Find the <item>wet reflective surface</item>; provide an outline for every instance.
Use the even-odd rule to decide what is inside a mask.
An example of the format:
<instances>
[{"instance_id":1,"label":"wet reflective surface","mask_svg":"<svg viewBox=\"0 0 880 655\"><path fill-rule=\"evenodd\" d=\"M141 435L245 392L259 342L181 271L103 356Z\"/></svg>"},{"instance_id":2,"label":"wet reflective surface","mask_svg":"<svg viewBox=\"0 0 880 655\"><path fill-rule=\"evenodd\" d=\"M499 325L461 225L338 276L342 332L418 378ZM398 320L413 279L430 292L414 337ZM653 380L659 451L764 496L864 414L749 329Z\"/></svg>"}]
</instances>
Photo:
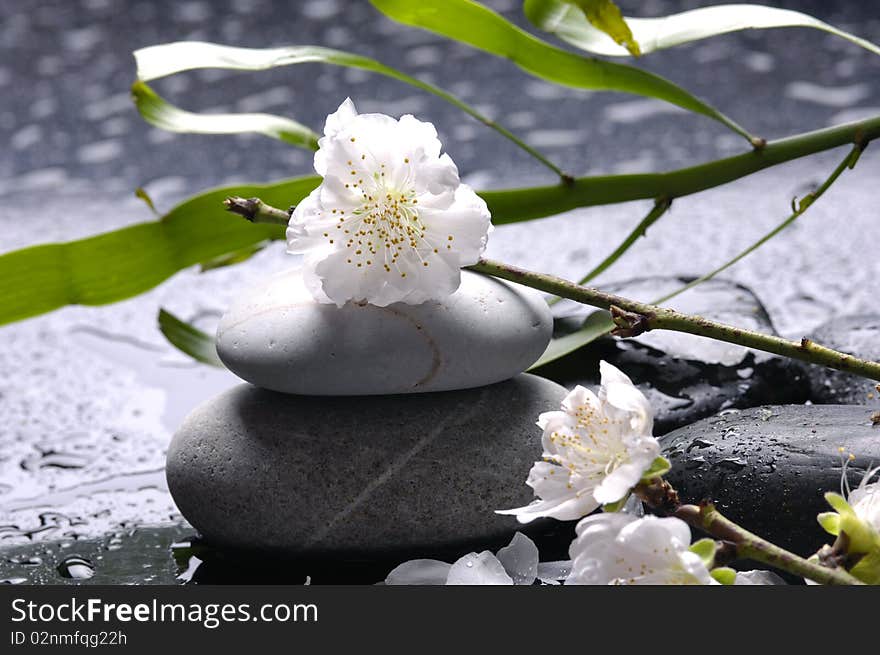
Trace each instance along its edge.
<instances>
[{"instance_id":1,"label":"wet reflective surface","mask_svg":"<svg viewBox=\"0 0 880 655\"><path fill-rule=\"evenodd\" d=\"M18 1L0 3L0 139L10 145L0 153L0 252L53 240L70 240L153 218L132 190L143 185L162 211L202 188L235 181L263 181L310 172L310 154L261 137L217 137L169 134L144 125L128 99L134 48L177 39L202 39L241 45L321 44L367 54L452 90L576 174L663 170L744 151L742 140L708 119L689 117L662 103L626 95L579 92L534 80L504 61L391 22L364 3L322 0L293 3L265 0L127 2L126 12L109 0L57 0L34 5ZM73 307L0 329L0 579L33 583L172 582L191 567L172 558L171 545L193 536L167 493L162 466L171 433L192 407L237 382L233 375L194 364L165 343L154 322L161 306L209 331L238 289L294 263L276 243L244 265L203 274L188 270L138 298L102 308ZM649 57L638 63L680 82L762 136L771 138L880 113L880 60L850 44L813 30L786 30L731 35ZM155 84L168 99L190 110L265 111L293 116L314 128L349 94L363 111L410 112L434 122L466 181L481 189L553 183L553 176L514 146L437 99L395 82L347 69L307 65L254 74L208 71L179 75ZM754 292L780 334L798 337L837 314L871 311L876 305L878 223L874 187L880 167L880 149L870 149L795 226L725 274ZM795 162L680 201L597 285L652 275L700 275L726 260L785 218L793 195L802 195L831 171L843 151ZM533 223L501 227L492 234L489 256L576 279L614 248L649 209L650 202L585 209ZM878 42L880 23L869 3L791 2L777 3L809 13ZM690 7L694 1L620 4L650 16ZM681 387L668 386L651 401L681 407ZM487 3L523 25L516 2L494 0ZM213 566L210 580L238 579L240 567ZM753 362L739 362L730 371L748 381ZM705 372L688 370L680 373L699 382Z\"/></svg>"}]
</instances>

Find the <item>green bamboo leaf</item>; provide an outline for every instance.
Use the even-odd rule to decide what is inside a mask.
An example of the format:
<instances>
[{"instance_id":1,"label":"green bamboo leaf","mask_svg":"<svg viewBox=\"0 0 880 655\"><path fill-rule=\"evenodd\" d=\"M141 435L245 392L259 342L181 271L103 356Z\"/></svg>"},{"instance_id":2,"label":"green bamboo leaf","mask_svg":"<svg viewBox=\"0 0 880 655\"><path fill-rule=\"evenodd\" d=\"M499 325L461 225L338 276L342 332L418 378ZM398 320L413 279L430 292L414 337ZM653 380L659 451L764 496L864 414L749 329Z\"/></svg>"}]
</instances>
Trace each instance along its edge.
<instances>
[{"instance_id":1,"label":"green bamboo leaf","mask_svg":"<svg viewBox=\"0 0 880 655\"><path fill-rule=\"evenodd\" d=\"M367 57L343 51L317 46L292 46L259 49L225 46L208 42L183 41L156 45L136 50L133 54L136 61L138 83L143 83L185 71L209 68L233 70L258 71L284 66L309 63L320 63L364 70L397 80L441 98L507 138L557 174L564 177L565 173L540 153L503 127L447 91ZM257 125L279 132L283 128L285 119L260 114L258 121L251 116L244 122L245 126L256 121ZM184 117L174 116L188 125L200 126L198 122L206 117L210 120L212 115L190 114ZM166 114L170 110L162 107ZM178 113L183 111L173 107ZM266 132L266 130L248 130Z\"/></svg>"},{"instance_id":2,"label":"green bamboo leaf","mask_svg":"<svg viewBox=\"0 0 880 655\"><path fill-rule=\"evenodd\" d=\"M289 143L296 146L316 150L318 135L306 126L284 117L261 113L223 114L205 114L189 112L172 105L161 97L143 81L136 81L131 88L132 97L136 107L143 118L149 123L164 130L181 133L220 134L257 133Z\"/></svg>"},{"instance_id":3,"label":"green bamboo leaf","mask_svg":"<svg viewBox=\"0 0 880 655\"><path fill-rule=\"evenodd\" d=\"M634 56L640 56L641 50L620 10L612 0L566 0L571 4L581 9L586 18L592 25L606 34L616 43L626 48L629 53Z\"/></svg>"},{"instance_id":4,"label":"green bamboo leaf","mask_svg":"<svg viewBox=\"0 0 880 655\"><path fill-rule=\"evenodd\" d=\"M273 185L244 185L216 189L196 196L175 207L160 220L137 224L85 239L70 242L44 244L0 255L0 325L45 313L70 304L101 305L125 299L147 291L185 268L269 239L283 238L284 226L252 224L223 210L222 200L229 195L259 196L270 202L284 206L298 202L320 182L320 177L293 178Z\"/></svg>"},{"instance_id":5,"label":"green bamboo leaf","mask_svg":"<svg viewBox=\"0 0 880 655\"><path fill-rule=\"evenodd\" d=\"M160 309L158 320L159 329L169 342L177 348L197 361L220 368L225 368L217 355L214 338L180 319L164 309Z\"/></svg>"},{"instance_id":6,"label":"green bamboo leaf","mask_svg":"<svg viewBox=\"0 0 880 655\"><path fill-rule=\"evenodd\" d=\"M248 245L243 248L213 258L207 261L201 262L200 269L202 273L237 264L246 261L264 249L269 243L269 241L263 241L258 243Z\"/></svg>"},{"instance_id":7,"label":"green bamboo leaf","mask_svg":"<svg viewBox=\"0 0 880 655\"><path fill-rule=\"evenodd\" d=\"M596 311L588 316L579 330L558 338L552 339L544 353L528 370L534 370L538 368L563 357L610 333L615 327L609 313L604 311Z\"/></svg>"},{"instance_id":8,"label":"green bamboo leaf","mask_svg":"<svg viewBox=\"0 0 880 655\"><path fill-rule=\"evenodd\" d=\"M717 120L751 141L753 137L725 115L668 80L634 67L582 57L555 47L522 30L479 3L467 0L370 0L372 4L389 17L402 23L422 28L465 43L500 57L508 58L528 73L551 82L576 88L619 91L657 98Z\"/></svg>"},{"instance_id":9,"label":"green bamboo leaf","mask_svg":"<svg viewBox=\"0 0 880 655\"><path fill-rule=\"evenodd\" d=\"M222 202L228 196L259 197L272 205L286 207L299 201L321 182L318 176L279 181L273 184L228 187L201 194L182 203L157 222L139 224L76 242L45 244L0 255L0 325L45 313L69 304L98 305L113 302L145 292L183 268L235 252L266 239L284 238L283 226L252 225L223 211ZM850 142L855 138L872 139L880 137L880 117L824 129L768 144L760 153L749 153L665 173L587 177L554 186L479 192L490 208L495 225L542 218L571 209L661 196L680 197L729 182L776 164ZM586 325L579 341L571 335L559 343L553 343L539 365L572 351L605 333ZM608 318L604 326L609 331L613 328Z\"/></svg>"},{"instance_id":10,"label":"green bamboo leaf","mask_svg":"<svg viewBox=\"0 0 880 655\"><path fill-rule=\"evenodd\" d=\"M727 33L749 29L764 29L790 27L807 27L825 31L852 42L876 54L880 54L880 46L841 30L811 16L797 11L752 4L732 4L706 7L658 18L624 18L643 54ZM631 53L589 22L581 11L565 0L524 0L524 10L529 20L541 30L552 33L574 46L591 53L609 56L627 56Z\"/></svg>"}]
</instances>

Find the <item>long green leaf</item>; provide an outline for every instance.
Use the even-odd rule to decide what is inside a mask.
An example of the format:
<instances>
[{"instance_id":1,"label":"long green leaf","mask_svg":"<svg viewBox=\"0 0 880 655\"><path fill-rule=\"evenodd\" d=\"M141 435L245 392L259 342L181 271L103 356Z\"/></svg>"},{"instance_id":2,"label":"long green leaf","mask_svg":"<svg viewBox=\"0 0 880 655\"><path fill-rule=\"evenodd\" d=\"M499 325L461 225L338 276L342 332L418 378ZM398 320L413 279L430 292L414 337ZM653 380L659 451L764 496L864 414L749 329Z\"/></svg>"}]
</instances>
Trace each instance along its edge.
<instances>
[{"instance_id":1,"label":"long green leaf","mask_svg":"<svg viewBox=\"0 0 880 655\"><path fill-rule=\"evenodd\" d=\"M284 66L308 63L321 63L364 70L400 81L441 98L507 138L560 176L564 176L563 171L536 150L507 130L455 96L438 87L413 77L368 57L318 46L292 46L258 49L235 47L196 41L181 41L142 48L133 53L136 61L138 82L143 86L146 82L189 70L212 68L235 70L258 71ZM249 119L242 122L243 127L256 122L257 126L264 126L267 114L260 114L260 120ZM192 124L188 119L208 117L212 115L188 114L186 125ZM267 131L251 129L272 136L278 136ZM270 122L269 127L278 128L278 124ZM169 104L157 96L164 105ZM279 121L288 120L274 116ZM307 147L316 147L312 142Z\"/></svg>"},{"instance_id":2,"label":"long green leaf","mask_svg":"<svg viewBox=\"0 0 880 655\"><path fill-rule=\"evenodd\" d=\"M216 346L214 338L180 319L164 309L160 309L158 317L158 325L161 332L171 344L197 361L220 368L224 367L216 352Z\"/></svg>"},{"instance_id":3,"label":"long green leaf","mask_svg":"<svg viewBox=\"0 0 880 655\"><path fill-rule=\"evenodd\" d=\"M210 114L194 113L180 109L163 99L150 87L142 81L136 81L131 88L132 97L137 108L143 118L152 125L168 131L183 133L216 134L257 133L278 139L299 147L317 149L318 135L306 126L287 118L264 113Z\"/></svg>"},{"instance_id":4,"label":"long green leaf","mask_svg":"<svg viewBox=\"0 0 880 655\"><path fill-rule=\"evenodd\" d=\"M284 237L280 226L254 225L223 212L222 200L229 195L258 196L270 204L283 207L296 203L321 182L317 176L281 181L273 184L229 187L199 195L174 208L162 221L139 224L80 241L37 246L0 255L0 324L38 315L69 304L97 305L121 300L144 292L183 268L242 250L265 239ZM497 225L544 217L575 208L657 197L676 198L730 182L773 165L861 139L866 141L880 137L880 117L834 127L770 143L763 150L663 173L580 178L567 185L481 192Z\"/></svg>"},{"instance_id":5,"label":"long green leaf","mask_svg":"<svg viewBox=\"0 0 880 655\"><path fill-rule=\"evenodd\" d=\"M467 0L371 0L372 4L391 18L405 24L423 28L470 45L500 57L508 58L528 73L555 83L576 88L619 91L657 98L719 121L734 131L751 140L751 135L725 115L678 86L658 76L634 67L582 57L555 47L525 32L481 4Z\"/></svg>"},{"instance_id":6,"label":"long green leaf","mask_svg":"<svg viewBox=\"0 0 880 655\"><path fill-rule=\"evenodd\" d=\"M801 12L753 4L731 4L701 8L663 17L651 18L625 18L627 23L643 54L735 31L790 27L807 27L825 31L850 41L876 54L880 54L880 46L841 30ZM524 10L529 20L539 29L554 34L574 46L591 53L609 56L629 56L631 53L589 22L582 12L565 0L525 0Z\"/></svg>"},{"instance_id":7,"label":"long green leaf","mask_svg":"<svg viewBox=\"0 0 880 655\"><path fill-rule=\"evenodd\" d=\"M631 55L638 56L642 53L618 6L611 0L566 0L571 4L577 7L582 11L589 23L606 34L616 43L626 48Z\"/></svg>"},{"instance_id":8,"label":"long green leaf","mask_svg":"<svg viewBox=\"0 0 880 655\"><path fill-rule=\"evenodd\" d=\"M610 333L615 327L609 313L604 311L596 311L588 316L579 330L552 340L543 354L528 370L533 370L567 355Z\"/></svg>"},{"instance_id":9,"label":"long green leaf","mask_svg":"<svg viewBox=\"0 0 880 655\"><path fill-rule=\"evenodd\" d=\"M222 200L229 195L258 196L283 206L298 202L320 182L320 178L304 177L269 185L232 186L203 193L178 205L160 220L133 225L114 231L77 241L40 245L0 255L0 325L45 313L67 305L101 305L125 299L147 291L181 270L262 241L283 236L283 226L255 225L224 212Z\"/></svg>"}]
</instances>

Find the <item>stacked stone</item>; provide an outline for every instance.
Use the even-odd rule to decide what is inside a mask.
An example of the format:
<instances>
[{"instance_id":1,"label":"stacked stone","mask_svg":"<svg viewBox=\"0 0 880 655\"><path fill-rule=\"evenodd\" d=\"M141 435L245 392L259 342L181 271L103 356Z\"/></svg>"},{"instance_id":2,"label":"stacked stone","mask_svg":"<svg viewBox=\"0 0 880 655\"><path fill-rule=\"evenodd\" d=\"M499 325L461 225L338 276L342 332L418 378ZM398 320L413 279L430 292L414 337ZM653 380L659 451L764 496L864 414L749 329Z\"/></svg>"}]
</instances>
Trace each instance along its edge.
<instances>
[{"instance_id":1,"label":"stacked stone","mask_svg":"<svg viewBox=\"0 0 880 655\"><path fill-rule=\"evenodd\" d=\"M464 551L508 541L518 526L509 517L495 515L493 510L522 506L533 498L523 480L541 451L537 415L558 408L566 389L550 381L523 373L545 350L552 332L552 317L544 300L530 289L463 270L460 290L443 300L416 305L320 304L311 298L297 270L274 276L236 302L222 318L217 335L217 352L227 367L249 383L231 389L195 409L178 430L168 451L167 472L169 487L180 510L208 542L228 547L274 551L285 555L370 557Z\"/></svg>"}]
</instances>

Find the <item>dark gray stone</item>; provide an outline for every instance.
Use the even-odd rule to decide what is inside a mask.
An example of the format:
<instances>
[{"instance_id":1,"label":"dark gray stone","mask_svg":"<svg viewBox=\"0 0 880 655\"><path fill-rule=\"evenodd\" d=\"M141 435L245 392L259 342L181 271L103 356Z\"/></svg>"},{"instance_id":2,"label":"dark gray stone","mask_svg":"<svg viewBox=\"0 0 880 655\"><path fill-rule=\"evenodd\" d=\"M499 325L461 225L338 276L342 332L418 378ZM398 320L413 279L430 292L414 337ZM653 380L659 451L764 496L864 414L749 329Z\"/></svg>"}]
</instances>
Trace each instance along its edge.
<instances>
[{"instance_id":1,"label":"dark gray stone","mask_svg":"<svg viewBox=\"0 0 880 655\"><path fill-rule=\"evenodd\" d=\"M851 484L857 483L867 468L880 462L880 427L872 425L870 408L840 405L760 406L742 411L731 410L674 431L660 439L665 453L673 465L668 477L685 502L714 501L725 515L757 534L801 555L810 555L829 539L816 522L817 513L830 510L823 497L826 491L841 491L841 447L857 456L849 466Z\"/></svg>"},{"instance_id":2,"label":"dark gray stone","mask_svg":"<svg viewBox=\"0 0 880 655\"><path fill-rule=\"evenodd\" d=\"M803 371L789 360L758 351L697 336L669 331L651 331L630 339L602 338L563 359L540 368L537 372L569 388L576 384L599 385L598 362L604 359L626 372L647 397L655 409L655 434L662 434L729 408L745 408L767 403L772 404L803 402L808 397ZM771 334L776 332L762 303L747 287L728 281L715 279L704 283L664 304L680 311ZM602 286L603 290L641 301L652 302L690 282L688 277L650 277ZM554 305L556 337L577 330L594 308L567 302Z\"/></svg>"},{"instance_id":3,"label":"dark gray stone","mask_svg":"<svg viewBox=\"0 0 880 655\"><path fill-rule=\"evenodd\" d=\"M494 510L520 506L532 500L532 491L524 483L531 465L541 456L540 431L534 423L541 412L557 409L566 391L553 382L532 375L520 375L508 381L472 390L401 396L345 397L306 397L280 394L248 385L238 386L201 405L184 421L169 447L167 466L168 487L182 513L210 543L233 548L270 551L301 557L343 556L380 557L472 549L472 545L507 542L519 526L512 519L494 514Z\"/></svg>"},{"instance_id":4,"label":"dark gray stone","mask_svg":"<svg viewBox=\"0 0 880 655\"><path fill-rule=\"evenodd\" d=\"M874 314L840 316L823 324L807 337L818 343L861 358L880 362L880 315ZM810 399L817 403L840 404L859 404L880 407L880 393L877 388L877 382L854 375L819 366L803 364L810 389Z\"/></svg>"}]
</instances>

